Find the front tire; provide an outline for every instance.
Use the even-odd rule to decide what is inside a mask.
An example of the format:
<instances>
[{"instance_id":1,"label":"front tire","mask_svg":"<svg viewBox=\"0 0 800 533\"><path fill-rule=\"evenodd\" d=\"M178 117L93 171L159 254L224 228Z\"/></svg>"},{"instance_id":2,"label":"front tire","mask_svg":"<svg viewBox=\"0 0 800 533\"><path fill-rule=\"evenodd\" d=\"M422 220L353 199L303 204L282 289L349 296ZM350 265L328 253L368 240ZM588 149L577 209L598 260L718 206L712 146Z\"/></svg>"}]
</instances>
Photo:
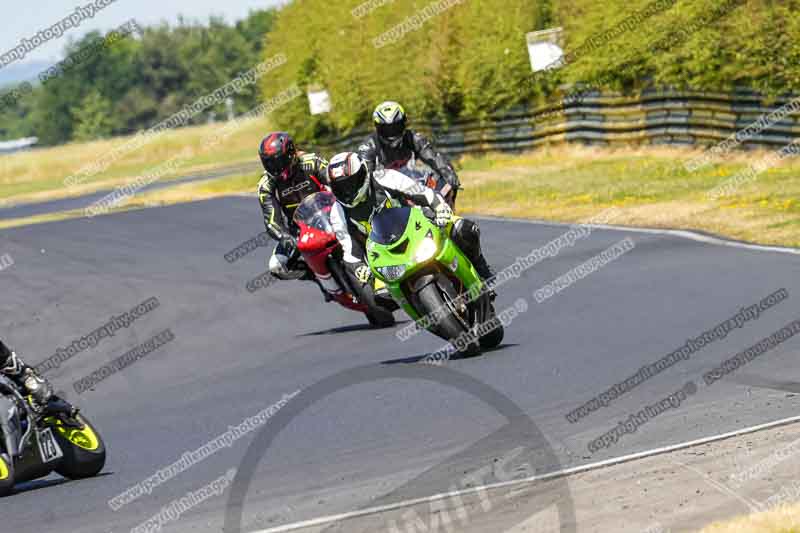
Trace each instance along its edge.
<instances>
[{"instance_id":1,"label":"front tire","mask_svg":"<svg viewBox=\"0 0 800 533\"><path fill-rule=\"evenodd\" d=\"M85 430L76 430L67 428L62 425L53 426L55 437L64 454L61 464L54 470L59 474L68 479L82 479L96 476L104 468L106 457L106 449L102 438L87 419L79 415L78 420L85 425Z\"/></svg>"},{"instance_id":2,"label":"front tire","mask_svg":"<svg viewBox=\"0 0 800 533\"><path fill-rule=\"evenodd\" d=\"M440 309L447 310L441 317L436 325L431 328L432 332L450 342L458 350L455 341L460 337L468 332L461 320L456 316L455 312L446 302L442 294L441 290L436 283L431 283L417 293L417 298L419 302L421 314L424 316L431 315L435 316L435 312ZM462 356L470 356L480 354L480 344L473 342L467 345L465 349L458 351Z\"/></svg>"},{"instance_id":3,"label":"front tire","mask_svg":"<svg viewBox=\"0 0 800 533\"><path fill-rule=\"evenodd\" d=\"M6 453L0 453L0 498L10 495L13 491L14 487L14 471L13 460L12 462Z\"/></svg>"}]
</instances>

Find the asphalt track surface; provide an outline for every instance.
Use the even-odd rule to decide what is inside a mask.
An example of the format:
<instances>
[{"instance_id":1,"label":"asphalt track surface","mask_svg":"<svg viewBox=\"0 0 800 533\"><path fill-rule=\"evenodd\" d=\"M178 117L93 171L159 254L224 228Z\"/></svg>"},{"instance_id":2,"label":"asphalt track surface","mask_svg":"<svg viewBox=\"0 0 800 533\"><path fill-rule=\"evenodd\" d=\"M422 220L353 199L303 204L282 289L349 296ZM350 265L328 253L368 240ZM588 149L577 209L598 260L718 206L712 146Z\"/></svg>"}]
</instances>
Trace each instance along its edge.
<instances>
[{"instance_id":1,"label":"asphalt track surface","mask_svg":"<svg viewBox=\"0 0 800 533\"><path fill-rule=\"evenodd\" d=\"M17 533L61 531L114 533L130 530L159 512L160 508L240 466L253 436L247 436L115 512L107 500L289 394L352 368L399 365L434 372L438 369L413 362L443 345L426 331L401 344L390 330L370 330L361 316L322 301L317 288L306 282L284 282L250 294L244 284L264 271L269 248L261 248L231 265L223 254L262 231L255 199L229 198L216 200L24 227L0 231L0 252L11 254L16 264L0 273L2 336L29 360L37 362L146 299L156 296L162 305L114 336L80 353L47 375L99 426L110 453L101 477L68 483L56 476L23 485L17 494L0 501L0 531ZM601 229L499 289L497 308L507 308L521 296L530 302L529 310L508 326L504 346L480 357L449 362L447 367L477 380L512 400L547 438L558 460L536 467L541 471L580 465L798 415L798 397L781 389L800 380L800 337L791 339L710 387L702 385L701 373L800 317L800 256L714 245L668 235ZM504 424L497 412L468 393L422 379L397 378L349 386L315 403L292 420L257 464L245 465L253 475L243 508L244 532L362 508L376 501L421 497L445 491L460 474L514 447L513 437L482 441ZM651 379L613 403L572 425L564 415L599 393L781 287L791 296L754 320ZM483 220L485 253L498 268L565 233L566 226ZM680 389L689 379L698 383L698 392L605 450L591 454L586 445L630 414ZM540 305L532 292L627 236L636 248ZM79 396L71 384L168 327L176 339ZM228 492L208 500L164 527L164 531L221 531ZM458 463L435 469L460 452ZM591 524L578 524L577 530L591 531Z\"/></svg>"}]
</instances>

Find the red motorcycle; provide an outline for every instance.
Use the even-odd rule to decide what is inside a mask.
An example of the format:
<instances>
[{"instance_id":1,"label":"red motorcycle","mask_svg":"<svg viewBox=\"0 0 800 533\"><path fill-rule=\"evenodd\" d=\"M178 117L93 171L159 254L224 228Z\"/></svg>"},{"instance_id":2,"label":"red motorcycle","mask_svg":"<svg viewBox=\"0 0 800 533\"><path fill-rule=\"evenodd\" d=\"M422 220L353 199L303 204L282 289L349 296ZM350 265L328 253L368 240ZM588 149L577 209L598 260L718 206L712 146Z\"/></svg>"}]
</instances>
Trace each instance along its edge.
<instances>
[{"instance_id":1,"label":"red motorcycle","mask_svg":"<svg viewBox=\"0 0 800 533\"><path fill-rule=\"evenodd\" d=\"M297 247L305 262L330 297L344 307L365 314L370 324L377 327L390 327L396 323L392 312L396 307L391 300L385 301L376 297L374 282L363 286L344 265L344 251L337 234L347 231L345 212L333 194L326 191L307 196L296 209L293 218L300 231L297 243Z\"/></svg>"}]
</instances>

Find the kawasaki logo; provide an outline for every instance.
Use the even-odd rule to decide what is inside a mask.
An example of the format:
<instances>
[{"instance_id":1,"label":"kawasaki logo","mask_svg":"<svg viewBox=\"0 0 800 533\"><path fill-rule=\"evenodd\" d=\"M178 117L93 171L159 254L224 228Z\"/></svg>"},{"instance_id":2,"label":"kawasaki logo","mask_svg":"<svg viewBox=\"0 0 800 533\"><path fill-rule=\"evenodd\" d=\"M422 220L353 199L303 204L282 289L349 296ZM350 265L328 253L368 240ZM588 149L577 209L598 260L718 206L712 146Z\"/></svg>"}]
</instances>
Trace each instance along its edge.
<instances>
[{"instance_id":1,"label":"kawasaki logo","mask_svg":"<svg viewBox=\"0 0 800 533\"><path fill-rule=\"evenodd\" d=\"M306 188L308 187L309 183L308 182L304 182L302 183L294 186L284 190L281 193L282 197L285 197L293 193L301 191Z\"/></svg>"}]
</instances>

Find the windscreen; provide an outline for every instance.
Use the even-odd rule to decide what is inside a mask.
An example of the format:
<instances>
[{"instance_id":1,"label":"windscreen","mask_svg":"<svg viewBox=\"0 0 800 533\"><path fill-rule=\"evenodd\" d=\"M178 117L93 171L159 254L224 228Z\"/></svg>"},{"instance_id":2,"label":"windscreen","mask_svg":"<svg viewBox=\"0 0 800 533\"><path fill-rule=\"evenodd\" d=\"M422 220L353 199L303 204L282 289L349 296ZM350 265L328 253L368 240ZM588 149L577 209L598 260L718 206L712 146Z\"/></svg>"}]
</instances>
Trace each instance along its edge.
<instances>
[{"instance_id":1,"label":"windscreen","mask_svg":"<svg viewBox=\"0 0 800 533\"><path fill-rule=\"evenodd\" d=\"M411 211L410 207L398 207L385 209L376 214L372 220L372 230L369 239L379 244L387 245L396 242L404 233L407 226Z\"/></svg>"},{"instance_id":2,"label":"windscreen","mask_svg":"<svg viewBox=\"0 0 800 533\"><path fill-rule=\"evenodd\" d=\"M301 222L313 228L332 233L334 232L330 219L330 212L331 208L336 202L334 195L328 192L319 192L306 197L296 209L293 218L295 222Z\"/></svg>"}]
</instances>

